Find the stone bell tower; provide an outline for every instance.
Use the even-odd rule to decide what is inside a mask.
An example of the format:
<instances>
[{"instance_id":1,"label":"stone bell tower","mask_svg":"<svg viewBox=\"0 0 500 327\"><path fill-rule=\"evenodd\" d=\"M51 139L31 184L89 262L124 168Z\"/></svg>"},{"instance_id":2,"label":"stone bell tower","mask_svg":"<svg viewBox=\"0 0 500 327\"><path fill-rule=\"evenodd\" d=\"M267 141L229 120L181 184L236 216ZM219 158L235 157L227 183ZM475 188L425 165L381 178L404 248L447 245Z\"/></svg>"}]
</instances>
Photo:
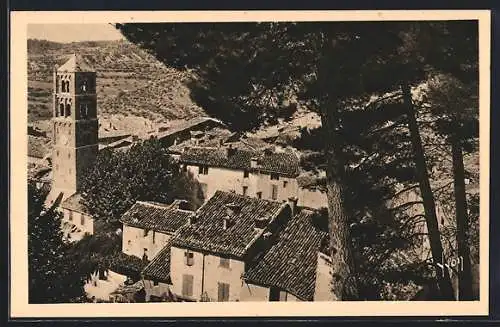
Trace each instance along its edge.
<instances>
[{"instance_id":1,"label":"stone bell tower","mask_svg":"<svg viewBox=\"0 0 500 327\"><path fill-rule=\"evenodd\" d=\"M59 67L54 67L53 78L53 143L52 166L52 190L58 193L62 192L65 198L76 192L80 191L84 170L95 161L98 151L98 129L96 83L96 73L86 61L79 55L73 54L66 63Z\"/></svg>"}]
</instances>

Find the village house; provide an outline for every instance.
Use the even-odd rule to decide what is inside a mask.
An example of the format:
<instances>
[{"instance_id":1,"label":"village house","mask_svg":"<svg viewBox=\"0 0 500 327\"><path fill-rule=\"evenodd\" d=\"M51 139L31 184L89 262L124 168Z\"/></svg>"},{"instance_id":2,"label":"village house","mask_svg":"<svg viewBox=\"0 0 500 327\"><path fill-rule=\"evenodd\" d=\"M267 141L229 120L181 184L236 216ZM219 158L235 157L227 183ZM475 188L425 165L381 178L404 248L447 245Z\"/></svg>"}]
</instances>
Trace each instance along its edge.
<instances>
[{"instance_id":1,"label":"village house","mask_svg":"<svg viewBox=\"0 0 500 327\"><path fill-rule=\"evenodd\" d=\"M230 145L226 147L186 147L180 156L179 160L185 171L191 172L201 185L205 198L210 198L217 190L228 191L256 198L283 202L292 197L297 197L299 206L314 208L326 207L326 192L299 186L297 179L299 175L299 160L296 154L290 151L284 151L278 152L267 149L263 151L256 151L237 149Z\"/></svg>"},{"instance_id":2,"label":"village house","mask_svg":"<svg viewBox=\"0 0 500 327\"><path fill-rule=\"evenodd\" d=\"M327 235L313 210L303 209L295 215L297 208L294 198L285 203L252 198L228 192L217 191L194 215L190 216L187 224L180 228L153 260L145 267L142 273L146 296L146 301L160 300L203 301L306 301L330 299L329 279L331 266L328 256L320 252Z\"/></svg>"},{"instance_id":3,"label":"village house","mask_svg":"<svg viewBox=\"0 0 500 327\"><path fill-rule=\"evenodd\" d=\"M218 120L210 117L195 117L185 122L178 124L167 129L163 131L159 131L151 136L155 136L161 142L164 147L169 147L176 144L189 140L194 136L199 138L202 134L202 132L210 130L216 128L224 128L225 124ZM194 131L195 135L191 135Z\"/></svg>"},{"instance_id":4,"label":"village house","mask_svg":"<svg viewBox=\"0 0 500 327\"><path fill-rule=\"evenodd\" d=\"M63 233L66 240L71 241L77 241L83 238L87 234L92 235L94 232L94 220L88 209L84 204L81 196L79 193L75 193L63 201L60 205L59 209L62 213L62 219Z\"/></svg>"},{"instance_id":5,"label":"village house","mask_svg":"<svg viewBox=\"0 0 500 327\"><path fill-rule=\"evenodd\" d=\"M187 301L240 301L242 282L241 277L245 271L246 264L252 261L270 246L275 235L286 223L290 219L292 210L289 204L252 198L232 193L217 191L191 218L188 223L177 232L170 245L170 270L171 290L177 297Z\"/></svg>"},{"instance_id":6,"label":"village house","mask_svg":"<svg viewBox=\"0 0 500 327\"><path fill-rule=\"evenodd\" d=\"M142 201L138 201L122 216L120 220L123 224L122 241L122 252L128 255L132 255L142 259L153 259L165 246L177 230L188 222L188 219L194 212L187 210L187 201L177 200L170 204L165 204L154 202Z\"/></svg>"},{"instance_id":7,"label":"village house","mask_svg":"<svg viewBox=\"0 0 500 327\"><path fill-rule=\"evenodd\" d=\"M244 283L241 294L241 301L325 301L332 300L330 288L331 270L331 263L329 257L321 251L327 238L327 232L318 220L321 219L313 211L304 209L293 217L284 229L278 236L275 242L269 250L253 264L249 266L243 277Z\"/></svg>"}]
</instances>

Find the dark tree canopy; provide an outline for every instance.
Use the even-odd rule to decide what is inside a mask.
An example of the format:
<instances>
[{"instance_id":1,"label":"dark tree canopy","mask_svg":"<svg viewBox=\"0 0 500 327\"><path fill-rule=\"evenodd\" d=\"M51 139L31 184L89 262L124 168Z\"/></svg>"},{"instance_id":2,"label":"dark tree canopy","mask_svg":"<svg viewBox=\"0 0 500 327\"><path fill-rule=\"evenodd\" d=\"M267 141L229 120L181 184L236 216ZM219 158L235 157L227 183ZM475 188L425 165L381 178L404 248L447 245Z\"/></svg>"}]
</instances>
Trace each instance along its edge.
<instances>
[{"instance_id":1,"label":"dark tree canopy","mask_svg":"<svg viewBox=\"0 0 500 327\"><path fill-rule=\"evenodd\" d=\"M52 208L44 207L45 195L32 184L28 184L28 252L29 274L29 303L58 303L79 302L84 295L83 284L83 277L79 273L76 262L70 259L68 252L70 245L64 244L62 236L60 214Z\"/></svg>"},{"instance_id":2,"label":"dark tree canopy","mask_svg":"<svg viewBox=\"0 0 500 327\"><path fill-rule=\"evenodd\" d=\"M177 163L167 154L158 140L152 139L134 145L126 151L119 151L105 150L100 152L94 165L89 169L83 182L82 195L91 213L98 221L110 223L115 227L119 227L118 220L137 200L152 201L164 203L170 203L177 198L189 200L194 209L201 204L203 197L199 185L188 175L181 171Z\"/></svg>"}]
</instances>

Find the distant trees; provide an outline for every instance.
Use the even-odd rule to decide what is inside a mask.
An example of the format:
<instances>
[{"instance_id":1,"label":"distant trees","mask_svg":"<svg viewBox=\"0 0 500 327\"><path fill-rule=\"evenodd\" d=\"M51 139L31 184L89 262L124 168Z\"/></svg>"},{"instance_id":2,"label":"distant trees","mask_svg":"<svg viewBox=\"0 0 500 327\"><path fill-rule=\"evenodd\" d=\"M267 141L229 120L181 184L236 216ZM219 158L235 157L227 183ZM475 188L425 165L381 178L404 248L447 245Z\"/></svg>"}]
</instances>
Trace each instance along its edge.
<instances>
[{"instance_id":1,"label":"distant trees","mask_svg":"<svg viewBox=\"0 0 500 327\"><path fill-rule=\"evenodd\" d=\"M44 207L45 195L35 186L28 183L28 239L29 287L29 303L58 303L79 302L84 295L83 284L83 277L79 274L77 263L68 256L69 245L64 243L62 237L60 214L53 208Z\"/></svg>"},{"instance_id":2,"label":"distant trees","mask_svg":"<svg viewBox=\"0 0 500 327\"><path fill-rule=\"evenodd\" d=\"M155 201L165 203L169 203L178 197L188 200L194 209L202 203L203 195L197 182L180 170L179 166L170 156L166 154L159 141L155 139L151 139L138 144L134 144L131 148L125 151L117 151L107 150L101 151L94 164L86 174L82 187L82 197L95 219L110 227L119 228L118 221L122 214L126 211L138 200Z\"/></svg>"}]
</instances>

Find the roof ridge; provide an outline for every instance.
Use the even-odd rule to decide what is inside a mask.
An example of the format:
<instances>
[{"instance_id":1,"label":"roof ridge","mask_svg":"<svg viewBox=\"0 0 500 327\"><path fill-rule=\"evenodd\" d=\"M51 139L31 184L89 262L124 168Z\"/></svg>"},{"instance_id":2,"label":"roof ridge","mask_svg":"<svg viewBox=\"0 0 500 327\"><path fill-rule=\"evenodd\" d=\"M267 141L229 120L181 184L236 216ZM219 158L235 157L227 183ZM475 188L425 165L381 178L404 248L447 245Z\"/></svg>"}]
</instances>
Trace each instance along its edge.
<instances>
[{"instance_id":1,"label":"roof ridge","mask_svg":"<svg viewBox=\"0 0 500 327\"><path fill-rule=\"evenodd\" d=\"M138 200L137 199L136 204L141 204L146 205L163 209L167 209L170 208L170 205L154 201L150 201Z\"/></svg>"}]
</instances>

